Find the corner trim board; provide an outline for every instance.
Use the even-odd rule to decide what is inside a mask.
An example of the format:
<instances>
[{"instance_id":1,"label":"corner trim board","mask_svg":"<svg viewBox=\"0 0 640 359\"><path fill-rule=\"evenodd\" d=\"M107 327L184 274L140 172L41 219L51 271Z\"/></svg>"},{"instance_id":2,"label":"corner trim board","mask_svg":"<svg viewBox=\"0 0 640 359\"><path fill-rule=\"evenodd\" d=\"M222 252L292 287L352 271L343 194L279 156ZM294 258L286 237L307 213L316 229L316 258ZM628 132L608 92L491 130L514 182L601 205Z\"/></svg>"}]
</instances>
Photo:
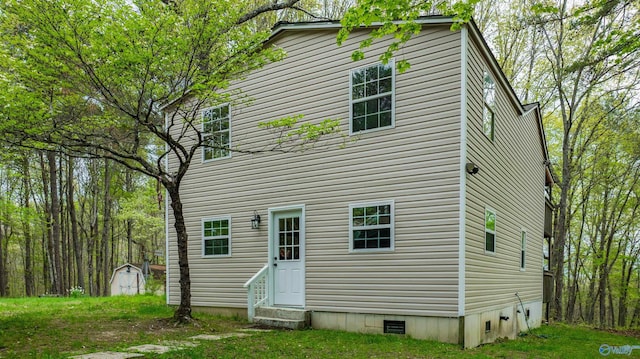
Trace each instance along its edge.
<instances>
[{"instance_id":1,"label":"corner trim board","mask_svg":"<svg viewBox=\"0 0 640 359\"><path fill-rule=\"evenodd\" d=\"M170 272L169 249L169 211L168 192L165 188L165 196L164 200L165 204L165 263L166 267L165 272L165 290L166 304L169 305L170 303ZM168 128L168 124L167 113L164 114L165 129ZM165 165L168 170L169 167L169 155L165 159ZM165 151L169 152L168 151L168 145L169 144L165 143Z\"/></svg>"},{"instance_id":2,"label":"corner trim board","mask_svg":"<svg viewBox=\"0 0 640 359\"><path fill-rule=\"evenodd\" d=\"M460 213L459 218L459 228L458 279L458 316L463 317L465 314L465 244L466 218L466 171L465 167L467 159L467 132L467 65L468 57L467 53L468 39L468 31L466 25L461 30L461 81L460 132L460 169L459 173L460 177L459 201L460 205L459 209Z\"/></svg>"}]
</instances>

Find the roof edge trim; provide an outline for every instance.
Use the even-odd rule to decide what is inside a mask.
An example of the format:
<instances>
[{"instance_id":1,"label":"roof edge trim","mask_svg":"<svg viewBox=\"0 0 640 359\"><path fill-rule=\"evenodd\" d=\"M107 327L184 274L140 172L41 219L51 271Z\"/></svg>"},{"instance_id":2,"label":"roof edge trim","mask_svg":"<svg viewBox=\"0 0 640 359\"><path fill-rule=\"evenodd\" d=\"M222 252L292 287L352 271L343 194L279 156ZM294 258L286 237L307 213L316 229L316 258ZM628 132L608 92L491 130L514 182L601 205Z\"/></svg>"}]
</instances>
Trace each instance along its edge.
<instances>
[{"instance_id":1,"label":"roof edge trim","mask_svg":"<svg viewBox=\"0 0 640 359\"><path fill-rule=\"evenodd\" d=\"M316 30L335 29L339 29L343 27L340 21L334 20L336 21L322 21L300 22L279 22L274 25L272 29L272 34L266 42L268 42L282 32L289 30ZM451 17L439 15L434 15L430 16L425 16L417 18L415 22L419 24L453 24L454 22L453 18ZM364 29L374 27L379 27L384 24L381 22L375 22L367 26L362 25L358 27ZM398 20L391 23L398 24L407 23L403 20Z\"/></svg>"}]
</instances>

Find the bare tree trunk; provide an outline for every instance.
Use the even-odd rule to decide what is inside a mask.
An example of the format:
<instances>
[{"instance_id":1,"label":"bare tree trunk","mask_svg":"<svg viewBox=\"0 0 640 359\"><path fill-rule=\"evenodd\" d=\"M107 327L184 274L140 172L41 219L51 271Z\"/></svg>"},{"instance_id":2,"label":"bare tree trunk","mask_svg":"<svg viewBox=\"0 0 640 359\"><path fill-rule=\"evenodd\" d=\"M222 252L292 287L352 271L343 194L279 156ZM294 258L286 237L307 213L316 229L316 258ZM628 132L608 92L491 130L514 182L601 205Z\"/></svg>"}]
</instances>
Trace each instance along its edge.
<instances>
[{"instance_id":1,"label":"bare tree trunk","mask_svg":"<svg viewBox=\"0 0 640 359\"><path fill-rule=\"evenodd\" d=\"M616 322L615 311L614 303L611 286L611 280L608 280L608 298L609 302L608 309L609 318L608 322L610 327L613 328L616 326Z\"/></svg>"},{"instance_id":2,"label":"bare tree trunk","mask_svg":"<svg viewBox=\"0 0 640 359\"><path fill-rule=\"evenodd\" d=\"M111 172L109 160L105 159L104 164L105 164L104 171L104 209L101 245L102 269L101 267L102 275L102 295L107 297L109 289L108 287L109 275L109 244L108 246L109 238L109 232L111 221L111 197L110 193L111 179Z\"/></svg>"},{"instance_id":3,"label":"bare tree trunk","mask_svg":"<svg viewBox=\"0 0 640 359\"><path fill-rule=\"evenodd\" d=\"M133 242L132 236L133 224L133 219L127 219L126 222L127 251L127 262L132 264L133 258L133 254L132 250ZM126 190L130 193L133 191L132 174L130 169L125 169L125 184Z\"/></svg>"},{"instance_id":4,"label":"bare tree trunk","mask_svg":"<svg viewBox=\"0 0 640 359\"><path fill-rule=\"evenodd\" d=\"M618 326L623 327L627 325L628 317L629 295L629 291L634 270L636 267L637 259L640 252L640 248L636 247L637 243L635 238L636 234L631 234L631 223L630 221L628 228L625 232L626 241L625 242L625 247L629 247L633 248L630 252L630 257L622 259L620 287L621 291L618 301ZM637 206L632 213L632 219L636 214ZM640 276L638 279L640 288Z\"/></svg>"},{"instance_id":5,"label":"bare tree trunk","mask_svg":"<svg viewBox=\"0 0 640 359\"><path fill-rule=\"evenodd\" d=\"M94 272L94 237L92 231L87 241L87 263L88 283L89 295L92 296L97 295L97 287L95 283Z\"/></svg>"},{"instance_id":6,"label":"bare tree trunk","mask_svg":"<svg viewBox=\"0 0 640 359\"><path fill-rule=\"evenodd\" d=\"M188 237L186 229L183 210L179 190L179 185L172 182L167 182L165 187L171 200L171 205L175 221L174 225L177 237L178 255L178 261L180 277L179 281L181 290L180 303L174 314L175 321L183 322L191 320L191 302L190 275L188 261Z\"/></svg>"},{"instance_id":7,"label":"bare tree trunk","mask_svg":"<svg viewBox=\"0 0 640 359\"><path fill-rule=\"evenodd\" d=\"M56 154L52 151L48 151L47 156L49 168L49 179L51 202L51 209L50 211L52 223L52 232L53 268L54 289L56 294L63 294L62 271L60 249L61 234L60 221L60 206L58 195L58 188L56 164Z\"/></svg>"},{"instance_id":8,"label":"bare tree trunk","mask_svg":"<svg viewBox=\"0 0 640 359\"><path fill-rule=\"evenodd\" d=\"M97 277L99 279L99 270L94 274L94 263L96 264L95 267L99 268L99 263L97 254L94 256L96 243L98 238L98 206L97 161L91 160L90 164L91 180L91 205L89 218L90 226L90 231L87 243L88 261L88 274L90 294L96 296L100 295Z\"/></svg>"},{"instance_id":9,"label":"bare tree trunk","mask_svg":"<svg viewBox=\"0 0 640 359\"><path fill-rule=\"evenodd\" d=\"M110 238L111 242L111 247L109 263L110 273L115 267L115 263L117 254L119 254L118 245L118 240L116 236L116 225L117 221L112 220L111 223L111 229L110 234L111 234Z\"/></svg>"},{"instance_id":10,"label":"bare tree trunk","mask_svg":"<svg viewBox=\"0 0 640 359\"><path fill-rule=\"evenodd\" d=\"M4 247L4 251L0 256L0 262L2 262L2 266L3 270L0 271L0 275L2 284L2 288L0 290L3 296L10 296L9 275L9 264L8 260L9 254L8 245L9 239L12 233L11 227L6 223L0 222L0 243L0 247ZM11 214L5 212L5 219Z\"/></svg>"},{"instance_id":11,"label":"bare tree trunk","mask_svg":"<svg viewBox=\"0 0 640 359\"><path fill-rule=\"evenodd\" d=\"M41 238L42 265L43 277L42 275L43 293L49 293L50 289L50 274L49 267L48 250L47 245L48 247L48 239L47 235L43 231Z\"/></svg>"},{"instance_id":12,"label":"bare tree trunk","mask_svg":"<svg viewBox=\"0 0 640 359\"><path fill-rule=\"evenodd\" d=\"M569 164L571 160L568 137L568 127L565 131L565 136L567 140L563 142L563 161L561 189L558 218L556 225L554 238L555 242L553 246L553 252L551 258L555 281L554 297L552 303L554 310L554 319L560 322L563 318L563 309L564 271L566 240L567 224L567 201L570 189L571 173Z\"/></svg>"},{"instance_id":13,"label":"bare tree trunk","mask_svg":"<svg viewBox=\"0 0 640 359\"><path fill-rule=\"evenodd\" d=\"M631 276L633 271L633 267L635 263L635 260L633 260L629 263L627 260L623 260L621 272L620 288L621 290L620 296L618 299L618 318L617 325L620 327L625 327L627 320L627 301Z\"/></svg>"},{"instance_id":14,"label":"bare tree trunk","mask_svg":"<svg viewBox=\"0 0 640 359\"><path fill-rule=\"evenodd\" d=\"M597 270L597 266L593 266L592 273L589 283L588 292L587 299L588 297L587 309L587 313L585 321L589 323L593 323L595 316L595 308L598 298L595 285L597 276L598 275ZM596 255L598 254L593 254Z\"/></svg>"},{"instance_id":15,"label":"bare tree trunk","mask_svg":"<svg viewBox=\"0 0 640 359\"><path fill-rule=\"evenodd\" d=\"M22 158L21 164L23 173L22 180L22 205L24 209L21 221L25 244L24 263L24 277L25 293L28 297L34 295L34 280L32 250L32 246L31 227L29 218L30 202L30 185L29 162L26 153Z\"/></svg>"},{"instance_id":16,"label":"bare tree trunk","mask_svg":"<svg viewBox=\"0 0 640 359\"><path fill-rule=\"evenodd\" d=\"M58 188L59 192L58 196L59 200L60 241L61 243L60 261L61 275L61 294L67 294L67 291L70 287L70 269L74 264L69 260L68 251L68 238L67 227L68 229L65 202L65 196L64 181L65 177L63 171L62 156L59 156L57 168L59 172L59 184Z\"/></svg>"},{"instance_id":17,"label":"bare tree trunk","mask_svg":"<svg viewBox=\"0 0 640 359\"><path fill-rule=\"evenodd\" d=\"M570 269L569 276L567 302L566 319L569 322L574 322L575 318L575 307L579 286L579 281L578 279L580 263L581 247L582 241L578 239L576 247L574 253L575 261L574 265Z\"/></svg>"},{"instance_id":18,"label":"bare tree trunk","mask_svg":"<svg viewBox=\"0 0 640 359\"><path fill-rule=\"evenodd\" d=\"M634 327L640 324L640 298L635 301L634 309L630 324L631 327ZM637 289L639 289L640 291L640 277Z\"/></svg>"},{"instance_id":19,"label":"bare tree trunk","mask_svg":"<svg viewBox=\"0 0 640 359\"><path fill-rule=\"evenodd\" d=\"M608 275L601 272L600 275L598 287L599 305L598 311L599 328L607 328L606 313L606 302L607 298L606 294L607 284Z\"/></svg>"},{"instance_id":20,"label":"bare tree trunk","mask_svg":"<svg viewBox=\"0 0 640 359\"><path fill-rule=\"evenodd\" d=\"M7 270L4 259L5 257L5 253L6 249L4 249L4 239L5 235L4 230L4 224L0 219L0 297L4 297L8 294L6 290L7 285L6 280L7 276L6 275ZM0 218L2 218L2 214L0 211ZM0 210L2 209L0 206Z\"/></svg>"},{"instance_id":21,"label":"bare tree trunk","mask_svg":"<svg viewBox=\"0 0 640 359\"><path fill-rule=\"evenodd\" d=\"M600 262L598 292L599 290L599 324L601 328L607 328L606 312L606 303L607 297L606 292L608 287L609 265L609 257L611 242L607 237L607 229L606 229L608 221L607 216L609 209L609 198L610 192L608 187L603 194L604 201L601 209L602 215L600 218L599 228L600 238L599 257L603 259Z\"/></svg>"},{"instance_id":22,"label":"bare tree trunk","mask_svg":"<svg viewBox=\"0 0 640 359\"><path fill-rule=\"evenodd\" d=\"M74 198L74 163L73 159L70 155L67 160L67 196L69 216L71 224L71 236L74 250L77 274L77 287L85 288L84 276L83 253L83 246L81 238L79 237L77 217Z\"/></svg>"},{"instance_id":23,"label":"bare tree trunk","mask_svg":"<svg viewBox=\"0 0 640 359\"><path fill-rule=\"evenodd\" d=\"M55 271L53 267L52 252L53 254L52 227L52 221L50 199L49 191L50 185L49 175L47 170L44 156L42 152L40 152L40 166L43 184L43 193L45 217L46 233L46 250L43 250L43 260L45 277L45 281L48 276L49 281L45 288L47 293L56 293L56 284Z\"/></svg>"}]
</instances>

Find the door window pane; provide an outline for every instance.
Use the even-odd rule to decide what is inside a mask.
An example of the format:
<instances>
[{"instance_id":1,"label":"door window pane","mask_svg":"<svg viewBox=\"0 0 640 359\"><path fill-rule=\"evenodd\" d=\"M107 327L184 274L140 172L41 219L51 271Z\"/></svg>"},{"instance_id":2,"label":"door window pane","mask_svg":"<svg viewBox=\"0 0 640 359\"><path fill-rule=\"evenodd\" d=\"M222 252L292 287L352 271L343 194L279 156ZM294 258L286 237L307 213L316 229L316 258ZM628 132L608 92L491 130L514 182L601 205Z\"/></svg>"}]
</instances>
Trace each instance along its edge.
<instances>
[{"instance_id":1,"label":"door window pane","mask_svg":"<svg viewBox=\"0 0 640 359\"><path fill-rule=\"evenodd\" d=\"M277 229L279 238L278 255L279 260L283 261L292 260L300 260L300 217L287 217L278 219L278 229Z\"/></svg>"}]
</instances>

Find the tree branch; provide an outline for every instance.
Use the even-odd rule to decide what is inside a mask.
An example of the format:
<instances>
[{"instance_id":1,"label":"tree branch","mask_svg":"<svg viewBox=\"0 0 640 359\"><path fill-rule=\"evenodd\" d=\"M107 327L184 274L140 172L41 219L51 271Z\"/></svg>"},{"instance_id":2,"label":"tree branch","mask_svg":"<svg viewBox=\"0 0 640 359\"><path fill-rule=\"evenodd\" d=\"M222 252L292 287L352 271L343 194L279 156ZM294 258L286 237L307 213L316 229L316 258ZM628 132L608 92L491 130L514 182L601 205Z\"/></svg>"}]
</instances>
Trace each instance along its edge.
<instances>
[{"instance_id":1,"label":"tree branch","mask_svg":"<svg viewBox=\"0 0 640 359\"><path fill-rule=\"evenodd\" d=\"M249 12L240 17L235 23L239 25L244 23L266 12L280 10L289 8L293 8L295 4L301 0L288 0L281 3L276 2L260 6Z\"/></svg>"}]
</instances>

